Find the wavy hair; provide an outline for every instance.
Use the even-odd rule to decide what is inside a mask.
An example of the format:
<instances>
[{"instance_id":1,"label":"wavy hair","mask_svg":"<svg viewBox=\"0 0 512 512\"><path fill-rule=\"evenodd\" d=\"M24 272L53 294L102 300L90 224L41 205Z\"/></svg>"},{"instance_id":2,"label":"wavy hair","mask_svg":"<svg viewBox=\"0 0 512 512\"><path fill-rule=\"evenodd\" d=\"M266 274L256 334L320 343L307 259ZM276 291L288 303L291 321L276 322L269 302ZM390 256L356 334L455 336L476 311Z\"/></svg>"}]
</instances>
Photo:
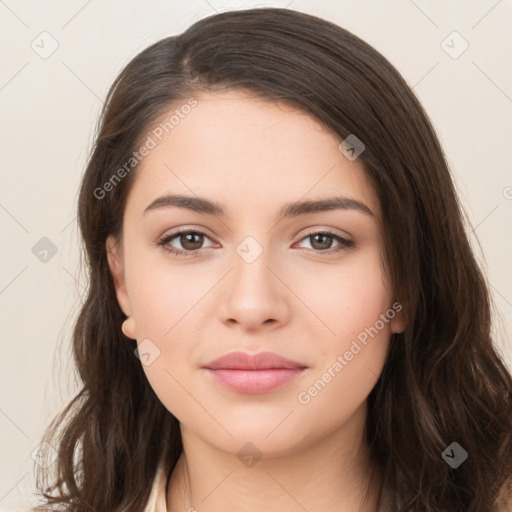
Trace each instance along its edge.
<instances>
[{"instance_id":1,"label":"wavy hair","mask_svg":"<svg viewBox=\"0 0 512 512\"><path fill-rule=\"evenodd\" d=\"M389 263L391 283L403 306L407 329L392 338L384 370L368 398L368 414L365 433L375 461L383 470L380 511L495 512L512 476L512 377L491 338L491 300L488 284L471 248L466 229L469 223L460 203L439 141L427 114L402 76L379 52L349 31L317 17L286 9L262 8L220 13L198 21L181 34L161 39L138 54L122 69L107 94L79 193L78 216L88 276L88 291L73 330L73 355L82 388L77 395L46 429L43 439L59 449L54 474L44 469L38 476L38 489L47 506L62 506L70 512L139 512L145 506L159 463L165 463L172 471L183 449L178 421L155 396L133 351L137 343L124 337L120 327L125 318L117 302L105 246L107 236L121 233L124 208L137 166L113 184L113 176L133 156L153 122L179 102L199 93L242 88L271 101L286 101L313 116L343 139L354 133L366 147L359 157L381 203L385 257ZM469 454L459 467L453 468L443 460L442 452L455 441ZM112 183L109 193L99 197L107 182Z\"/></svg>"}]
</instances>

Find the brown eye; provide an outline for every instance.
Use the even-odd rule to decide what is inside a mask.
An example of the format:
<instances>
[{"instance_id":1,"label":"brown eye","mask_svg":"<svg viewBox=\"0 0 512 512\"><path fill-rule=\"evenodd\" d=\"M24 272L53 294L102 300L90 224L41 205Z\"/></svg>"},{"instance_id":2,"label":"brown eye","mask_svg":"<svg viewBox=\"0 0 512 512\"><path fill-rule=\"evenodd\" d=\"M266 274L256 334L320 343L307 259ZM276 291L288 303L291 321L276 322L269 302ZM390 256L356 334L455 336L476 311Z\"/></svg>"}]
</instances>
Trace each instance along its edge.
<instances>
[{"instance_id":1,"label":"brown eye","mask_svg":"<svg viewBox=\"0 0 512 512\"><path fill-rule=\"evenodd\" d=\"M165 250L176 255L193 256L202 248L205 238L210 239L206 234L196 230L185 230L166 235L165 235L159 240L158 245L163 246ZM176 247L170 243L174 241L177 241L181 247Z\"/></svg>"},{"instance_id":2,"label":"brown eye","mask_svg":"<svg viewBox=\"0 0 512 512\"><path fill-rule=\"evenodd\" d=\"M328 255L355 247L355 242L344 238L339 235L328 231L309 234L300 241L306 240L310 240L311 250L312 250L322 255ZM334 240L338 241L338 245L331 249L331 245Z\"/></svg>"},{"instance_id":3,"label":"brown eye","mask_svg":"<svg viewBox=\"0 0 512 512\"><path fill-rule=\"evenodd\" d=\"M204 236L203 234L196 232L189 232L185 233L180 233L179 238L182 247L186 250L195 250L200 249L203 244Z\"/></svg>"}]
</instances>

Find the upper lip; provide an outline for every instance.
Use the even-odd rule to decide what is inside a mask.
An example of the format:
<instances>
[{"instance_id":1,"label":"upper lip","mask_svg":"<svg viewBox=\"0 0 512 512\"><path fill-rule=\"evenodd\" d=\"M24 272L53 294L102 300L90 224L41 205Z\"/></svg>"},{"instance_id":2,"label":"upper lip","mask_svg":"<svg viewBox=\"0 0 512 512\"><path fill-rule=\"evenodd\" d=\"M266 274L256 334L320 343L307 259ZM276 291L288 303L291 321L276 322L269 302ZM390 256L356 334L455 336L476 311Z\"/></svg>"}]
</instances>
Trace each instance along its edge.
<instances>
[{"instance_id":1,"label":"upper lip","mask_svg":"<svg viewBox=\"0 0 512 512\"><path fill-rule=\"evenodd\" d=\"M288 369L307 368L307 366L298 362L294 361L272 352L262 352L252 355L248 353L238 351L226 354L203 366L213 370L222 369L254 370L271 369Z\"/></svg>"}]
</instances>

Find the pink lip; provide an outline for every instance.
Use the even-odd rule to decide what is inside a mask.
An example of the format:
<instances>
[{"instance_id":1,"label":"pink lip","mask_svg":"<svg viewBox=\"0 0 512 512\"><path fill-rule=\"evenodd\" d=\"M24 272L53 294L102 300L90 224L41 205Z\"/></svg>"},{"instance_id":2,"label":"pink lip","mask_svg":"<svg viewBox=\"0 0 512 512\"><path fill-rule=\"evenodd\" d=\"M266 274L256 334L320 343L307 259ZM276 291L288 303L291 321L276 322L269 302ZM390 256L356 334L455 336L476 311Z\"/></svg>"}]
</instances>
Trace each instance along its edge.
<instances>
[{"instance_id":1,"label":"pink lip","mask_svg":"<svg viewBox=\"0 0 512 512\"><path fill-rule=\"evenodd\" d=\"M265 352L252 355L242 352L231 352L207 364L203 368L207 369L216 382L232 390L247 393L263 393L280 387L294 379L305 370L307 366L270 352Z\"/></svg>"}]
</instances>

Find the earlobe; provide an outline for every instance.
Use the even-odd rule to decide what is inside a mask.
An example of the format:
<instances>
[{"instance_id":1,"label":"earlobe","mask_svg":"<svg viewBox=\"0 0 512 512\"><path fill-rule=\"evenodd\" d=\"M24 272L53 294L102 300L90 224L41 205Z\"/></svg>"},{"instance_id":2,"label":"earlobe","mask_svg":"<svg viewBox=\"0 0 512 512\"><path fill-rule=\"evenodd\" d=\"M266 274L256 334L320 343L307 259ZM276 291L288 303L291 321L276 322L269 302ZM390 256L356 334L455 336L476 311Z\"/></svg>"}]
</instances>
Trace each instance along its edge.
<instances>
[{"instance_id":1,"label":"earlobe","mask_svg":"<svg viewBox=\"0 0 512 512\"><path fill-rule=\"evenodd\" d=\"M136 339L135 330L135 324L133 316L129 315L122 324L121 329L124 335L128 338L132 339Z\"/></svg>"},{"instance_id":2,"label":"earlobe","mask_svg":"<svg viewBox=\"0 0 512 512\"><path fill-rule=\"evenodd\" d=\"M391 308L395 313L395 314L390 323L392 333L396 334L400 334L404 332L406 327L405 314L403 307L399 302L395 302Z\"/></svg>"},{"instance_id":3,"label":"earlobe","mask_svg":"<svg viewBox=\"0 0 512 512\"><path fill-rule=\"evenodd\" d=\"M117 300L121 309L126 316L130 317L132 313L126 288L124 277L123 259L119 242L111 235L106 239L106 249L108 262L116 293Z\"/></svg>"},{"instance_id":4,"label":"earlobe","mask_svg":"<svg viewBox=\"0 0 512 512\"><path fill-rule=\"evenodd\" d=\"M402 334L405 330L405 323L404 321L403 314L400 313L391 320L391 332L394 334Z\"/></svg>"}]
</instances>

